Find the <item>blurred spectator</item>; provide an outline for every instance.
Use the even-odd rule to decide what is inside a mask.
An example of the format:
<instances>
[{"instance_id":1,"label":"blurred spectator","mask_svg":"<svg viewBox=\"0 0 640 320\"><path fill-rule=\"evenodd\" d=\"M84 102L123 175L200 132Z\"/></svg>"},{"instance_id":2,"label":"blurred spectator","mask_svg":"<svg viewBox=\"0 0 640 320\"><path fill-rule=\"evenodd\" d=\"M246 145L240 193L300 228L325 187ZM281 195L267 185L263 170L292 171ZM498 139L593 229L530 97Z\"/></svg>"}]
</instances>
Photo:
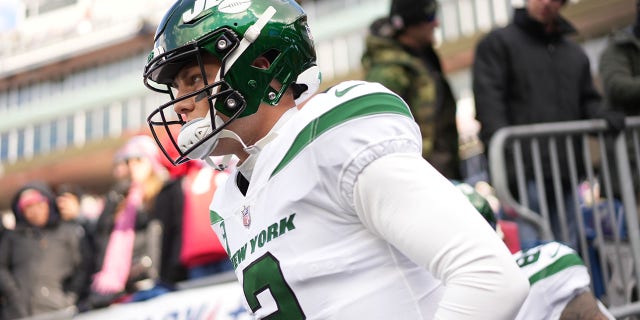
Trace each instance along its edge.
<instances>
[{"instance_id":1,"label":"blurred spectator","mask_svg":"<svg viewBox=\"0 0 640 320\"><path fill-rule=\"evenodd\" d=\"M636 21L632 26L614 33L610 38L607 46L600 57L599 69L604 91L608 106L614 110L623 112L628 115L640 115L640 0L636 2Z\"/></svg>"},{"instance_id":2,"label":"blurred spectator","mask_svg":"<svg viewBox=\"0 0 640 320\"><path fill-rule=\"evenodd\" d=\"M161 220L163 227L162 256L160 271L160 280L167 285L173 285L177 282L201 277L227 271L233 270L231 262L210 225L209 216L209 204L217 185L222 184L228 175L228 169L224 171L218 171L206 166L201 161L193 160L174 166L163 156L163 164L169 169L171 180L157 197L154 214Z\"/></svg>"},{"instance_id":3,"label":"blurred spectator","mask_svg":"<svg viewBox=\"0 0 640 320\"><path fill-rule=\"evenodd\" d=\"M93 235L93 229L91 225L91 221L83 214L81 201L83 193L80 187L69 184L64 184L56 187L56 201L60 214L62 220L79 227L82 232L81 241L82 267L89 275L95 269L93 255L95 249ZM90 307L87 300L89 293L89 280L84 284L78 294L78 300L77 305L80 311L87 311Z\"/></svg>"},{"instance_id":4,"label":"blurred spectator","mask_svg":"<svg viewBox=\"0 0 640 320\"><path fill-rule=\"evenodd\" d=\"M89 217L91 213L88 214L84 212L83 199L85 195L83 191L79 186L68 184L63 184L56 187L56 200L60 213L61 217L63 220L77 223L83 227L87 232L92 232L93 229L92 224L93 223Z\"/></svg>"},{"instance_id":5,"label":"blurred spectator","mask_svg":"<svg viewBox=\"0 0 640 320\"><path fill-rule=\"evenodd\" d=\"M1 290L0 291L0 319L3 319L4 310L4 306L7 302L5 297ZM2 242L2 240L8 232L12 232L9 230L5 227L4 223L1 222L4 222L0 220L0 245ZM0 213L0 218L4 215Z\"/></svg>"},{"instance_id":6,"label":"blurred spectator","mask_svg":"<svg viewBox=\"0 0 640 320\"><path fill-rule=\"evenodd\" d=\"M122 203L126 195L130 185L129 172L129 168L124 153L124 147L116 152L113 159L112 175L114 182L112 186L105 195L103 201L102 209L93 227L93 237L97 252L103 252L112 228L113 218L109 216L115 214L118 205ZM96 262L102 261L100 256Z\"/></svg>"},{"instance_id":7,"label":"blurred spectator","mask_svg":"<svg viewBox=\"0 0 640 320\"><path fill-rule=\"evenodd\" d=\"M14 231L8 234L0 242L0 292L7 302L3 311L3 319L15 319L74 307L78 297L88 280L88 272L83 268L81 251L82 227L61 221L53 193L49 187L40 183L30 183L19 190L12 201L12 208L16 218L16 226Z\"/></svg>"},{"instance_id":8,"label":"blurred spectator","mask_svg":"<svg viewBox=\"0 0 640 320\"><path fill-rule=\"evenodd\" d=\"M0 242L4 236L9 232L10 232L2 221L2 217L3 215L4 214L0 213Z\"/></svg>"},{"instance_id":9,"label":"blurred spectator","mask_svg":"<svg viewBox=\"0 0 640 320\"><path fill-rule=\"evenodd\" d=\"M473 88L475 99L477 120L481 123L480 136L485 146L490 147L489 142L495 132L504 127L516 125L576 120L599 117L601 113L601 98L594 86L588 58L582 48L566 36L576 31L572 25L560 15L560 10L566 5L567 0L527 0L524 8L516 8L512 20L507 26L492 31L477 44L473 68ZM560 235L555 195L551 176L550 157L548 148L541 148L546 195L553 231L558 239ZM533 165L529 146L523 146L529 202L533 211L540 212L539 196L533 177ZM524 248L536 245L539 238L537 229L525 221L518 219L520 236ZM570 175L566 174L561 176L566 212L572 212ZM562 172L568 172L565 147L559 143L558 157ZM570 230L569 241L576 246L576 232L574 216L570 214L568 223ZM515 168L508 166L508 176L512 178L511 185L515 188ZM575 154L582 154L579 141L574 139ZM584 166L579 162L577 166L581 171ZM582 157L577 157L577 162L581 161Z\"/></svg>"},{"instance_id":10,"label":"blurred spectator","mask_svg":"<svg viewBox=\"0 0 640 320\"><path fill-rule=\"evenodd\" d=\"M369 34L366 39L366 48L362 61L367 81L379 82L403 98L409 106L420 128L423 140L423 155L441 174L450 179L461 179L458 145L458 133L456 123L456 101L449 84L443 73L439 56L434 49L435 41L434 30L440 25L437 16L438 4L436 0L392 0L389 17L380 18L372 23Z\"/></svg>"},{"instance_id":11,"label":"blurred spectator","mask_svg":"<svg viewBox=\"0 0 640 320\"><path fill-rule=\"evenodd\" d=\"M136 292L152 288L157 277L157 266L159 260L161 230L158 229L159 224L153 215L152 206L166 179L167 174L159 159L159 151L153 139L145 135L131 137L116 155L116 163L124 162L128 165L127 175L128 187L124 193L117 192L108 196L103 211L98 221L95 234L97 254L96 263L97 270L92 279L90 301L94 307L102 307L118 301L124 301Z\"/></svg>"}]
</instances>

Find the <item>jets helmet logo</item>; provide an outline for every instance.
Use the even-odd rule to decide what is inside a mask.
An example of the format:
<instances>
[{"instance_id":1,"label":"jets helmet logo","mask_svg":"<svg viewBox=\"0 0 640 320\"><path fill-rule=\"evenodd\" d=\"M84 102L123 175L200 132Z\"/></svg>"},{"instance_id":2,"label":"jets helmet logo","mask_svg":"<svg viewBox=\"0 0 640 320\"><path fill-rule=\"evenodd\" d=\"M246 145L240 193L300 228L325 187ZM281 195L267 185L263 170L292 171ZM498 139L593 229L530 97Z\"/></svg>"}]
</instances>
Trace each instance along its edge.
<instances>
[{"instance_id":1,"label":"jets helmet logo","mask_svg":"<svg viewBox=\"0 0 640 320\"><path fill-rule=\"evenodd\" d=\"M251 5L251 0L196 0L192 9L183 13L182 18L184 23L188 23L192 21L197 17L204 11L217 6L219 11L225 13L239 13L247 10Z\"/></svg>"}]
</instances>

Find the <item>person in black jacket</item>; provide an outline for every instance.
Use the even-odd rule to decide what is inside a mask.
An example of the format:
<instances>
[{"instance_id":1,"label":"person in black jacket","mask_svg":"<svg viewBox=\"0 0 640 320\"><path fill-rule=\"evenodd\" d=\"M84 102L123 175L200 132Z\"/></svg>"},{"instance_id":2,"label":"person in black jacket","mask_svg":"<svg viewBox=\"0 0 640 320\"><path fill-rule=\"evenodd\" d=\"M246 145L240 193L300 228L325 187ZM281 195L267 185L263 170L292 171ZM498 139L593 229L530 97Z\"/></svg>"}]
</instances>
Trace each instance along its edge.
<instances>
[{"instance_id":1,"label":"person in black jacket","mask_svg":"<svg viewBox=\"0 0 640 320\"><path fill-rule=\"evenodd\" d=\"M1 319L14 319L67 309L73 310L78 297L88 280L88 271L83 266L81 247L83 232L79 226L61 221L53 192L44 183L30 183L18 191L12 201L12 207L16 220L16 228L5 236L0 243L0 294L6 298L6 302Z\"/></svg>"},{"instance_id":2,"label":"person in black jacket","mask_svg":"<svg viewBox=\"0 0 640 320\"><path fill-rule=\"evenodd\" d=\"M81 231L81 249L83 265L81 268L91 275L95 270L94 262L95 242L93 235L93 230L92 222L85 215L82 210L82 203L83 191L79 186L71 184L63 184L56 187L56 202L61 220L66 222L71 225L76 226L77 230ZM78 299L77 304L79 311L83 312L91 309L88 302L89 288L89 281L86 281L80 289L78 293Z\"/></svg>"},{"instance_id":3,"label":"person in black jacket","mask_svg":"<svg viewBox=\"0 0 640 320\"><path fill-rule=\"evenodd\" d=\"M560 15L560 11L566 4L567 0L527 0L525 8L517 8L514 13L513 20L505 27L492 31L478 43L473 64L473 86L476 108L476 118L481 123L480 137L487 148L494 132L506 126L587 119L601 116L601 96L594 86L588 57L580 46L567 37L577 31L570 23ZM548 204L555 205L548 148L540 147ZM521 221L519 226L522 245L526 247L535 246L538 238L536 229ZM527 179L533 180L533 164L527 161L530 150L529 146L523 146L525 172ZM559 143L559 160L561 172L568 172L564 144ZM536 205L538 196L534 184L528 183L531 209L538 212ZM558 235L558 223L554 223L557 208L549 208L556 239ZM570 196L570 182L566 173L562 182L565 193ZM569 220L571 242L576 241L575 223ZM575 141L575 153L580 156L579 141ZM566 196L567 212L572 212L571 203ZM513 168L508 168L510 178L515 176ZM578 162L578 169L584 167Z\"/></svg>"}]
</instances>

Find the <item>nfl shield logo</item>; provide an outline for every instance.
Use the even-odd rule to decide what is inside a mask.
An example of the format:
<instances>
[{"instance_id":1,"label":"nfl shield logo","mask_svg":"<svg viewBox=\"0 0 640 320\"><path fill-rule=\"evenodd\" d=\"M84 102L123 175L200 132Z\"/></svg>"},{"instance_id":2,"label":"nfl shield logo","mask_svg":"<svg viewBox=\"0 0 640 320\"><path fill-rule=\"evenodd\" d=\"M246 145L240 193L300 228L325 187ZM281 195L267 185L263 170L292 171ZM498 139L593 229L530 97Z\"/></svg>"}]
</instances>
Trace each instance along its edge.
<instances>
[{"instance_id":1,"label":"nfl shield logo","mask_svg":"<svg viewBox=\"0 0 640 320\"><path fill-rule=\"evenodd\" d=\"M249 206L243 206L243 208L241 212L242 214L242 221L244 226L248 228L250 226L251 222L251 218L249 210Z\"/></svg>"}]
</instances>

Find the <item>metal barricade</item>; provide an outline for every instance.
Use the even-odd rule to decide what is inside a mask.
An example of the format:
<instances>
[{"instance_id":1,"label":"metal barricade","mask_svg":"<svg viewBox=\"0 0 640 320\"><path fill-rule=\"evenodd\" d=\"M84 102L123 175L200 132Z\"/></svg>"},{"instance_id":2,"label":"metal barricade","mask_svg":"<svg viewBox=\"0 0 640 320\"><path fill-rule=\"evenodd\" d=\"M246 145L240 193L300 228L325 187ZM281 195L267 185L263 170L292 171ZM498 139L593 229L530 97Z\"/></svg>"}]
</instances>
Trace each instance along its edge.
<instances>
[{"instance_id":1,"label":"metal barricade","mask_svg":"<svg viewBox=\"0 0 640 320\"><path fill-rule=\"evenodd\" d=\"M640 191L640 117L627 117L625 132L609 132L605 120L587 120L514 126L503 128L495 133L490 143L488 157L491 182L504 207L516 213L518 217L537 228L540 241L555 240L571 244L580 253L592 277L592 291L606 304L617 319L640 315L639 289L640 269L640 233L638 221L638 195ZM598 191L598 185L602 185L602 196ZM532 198L531 193L537 195L537 199Z\"/></svg>"}]
</instances>

